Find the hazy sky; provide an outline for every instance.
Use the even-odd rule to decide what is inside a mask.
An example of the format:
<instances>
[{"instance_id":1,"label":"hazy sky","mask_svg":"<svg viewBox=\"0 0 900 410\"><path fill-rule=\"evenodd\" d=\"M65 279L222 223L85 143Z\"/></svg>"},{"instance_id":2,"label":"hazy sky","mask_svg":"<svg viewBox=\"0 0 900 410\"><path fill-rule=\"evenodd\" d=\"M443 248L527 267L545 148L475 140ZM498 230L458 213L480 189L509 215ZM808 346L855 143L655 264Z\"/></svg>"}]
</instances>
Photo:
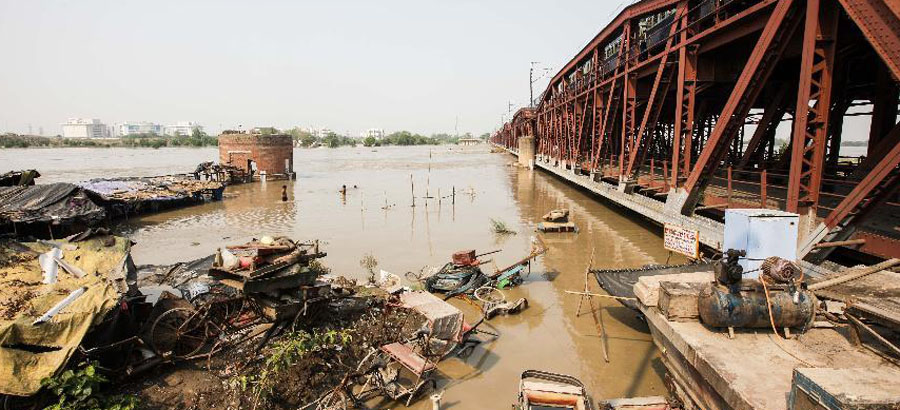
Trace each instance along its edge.
<instances>
[{"instance_id":1,"label":"hazy sky","mask_svg":"<svg viewBox=\"0 0 900 410\"><path fill-rule=\"evenodd\" d=\"M527 103L529 61L539 61L558 69L590 40L622 7L624 0L571 2L525 1L243 1L70 1L0 0L0 131L27 132L30 123L35 134L41 126L46 134L60 134L60 124L70 117L96 117L108 124L125 121L150 121L165 124L188 120L200 122L211 131L238 126L319 126L354 135L367 128L404 129L425 133L452 132L458 115L459 131L479 134L496 129L510 99L517 107ZM547 83L543 81L535 89L536 96Z\"/></svg>"}]
</instances>

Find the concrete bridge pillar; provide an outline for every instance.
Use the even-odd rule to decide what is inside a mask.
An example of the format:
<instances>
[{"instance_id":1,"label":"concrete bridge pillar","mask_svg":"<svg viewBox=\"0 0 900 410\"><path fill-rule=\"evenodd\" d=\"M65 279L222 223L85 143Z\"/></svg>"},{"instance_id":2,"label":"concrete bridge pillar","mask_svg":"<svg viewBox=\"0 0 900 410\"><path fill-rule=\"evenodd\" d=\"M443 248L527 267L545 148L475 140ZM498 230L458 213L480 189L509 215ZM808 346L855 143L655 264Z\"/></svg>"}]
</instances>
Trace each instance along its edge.
<instances>
[{"instance_id":1,"label":"concrete bridge pillar","mask_svg":"<svg viewBox=\"0 0 900 410\"><path fill-rule=\"evenodd\" d=\"M518 139L518 151L519 149L518 164L529 169L534 169L535 159L535 145L533 136L523 136Z\"/></svg>"}]
</instances>

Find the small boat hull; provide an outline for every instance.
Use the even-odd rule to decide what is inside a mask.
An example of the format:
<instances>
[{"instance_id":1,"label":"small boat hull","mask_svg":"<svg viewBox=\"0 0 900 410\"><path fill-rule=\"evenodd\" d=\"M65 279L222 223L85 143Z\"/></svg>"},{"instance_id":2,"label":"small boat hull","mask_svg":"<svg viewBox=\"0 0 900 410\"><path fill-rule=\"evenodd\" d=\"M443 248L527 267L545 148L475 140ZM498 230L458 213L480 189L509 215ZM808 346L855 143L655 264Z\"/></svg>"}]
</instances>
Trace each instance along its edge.
<instances>
[{"instance_id":1,"label":"small boat hull","mask_svg":"<svg viewBox=\"0 0 900 410\"><path fill-rule=\"evenodd\" d=\"M630 298L635 298L633 287L641 276L649 276L662 275L708 271L712 270L712 264L708 263L690 263L692 264L674 265L649 265L641 268L631 269L597 270L591 270L600 285L607 293L614 296ZM637 311L638 307L634 300L620 300L621 303L628 307Z\"/></svg>"}]
</instances>

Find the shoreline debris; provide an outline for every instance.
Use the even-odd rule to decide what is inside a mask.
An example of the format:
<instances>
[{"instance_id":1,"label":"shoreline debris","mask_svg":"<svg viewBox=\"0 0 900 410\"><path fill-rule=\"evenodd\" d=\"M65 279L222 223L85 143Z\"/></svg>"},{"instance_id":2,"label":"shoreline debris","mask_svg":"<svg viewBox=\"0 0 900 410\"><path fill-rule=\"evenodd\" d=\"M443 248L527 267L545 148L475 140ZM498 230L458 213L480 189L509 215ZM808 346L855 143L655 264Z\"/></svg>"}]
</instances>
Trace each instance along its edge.
<instances>
[{"instance_id":1,"label":"shoreline debris","mask_svg":"<svg viewBox=\"0 0 900 410\"><path fill-rule=\"evenodd\" d=\"M104 178L94 179L78 183L81 188L85 190L91 199L106 210L109 217L116 218L188 206L213 201L222 200L225 185L219 181L199 180L191 175L183 174L152 177L142 177Z\"/></svg>"},{"instance_id":2,"label":"shoreline debris","mask_svg":"<svg viewBox=\"0 0 900 410\"><path fill-rule=\"evenodd\" d=\"M37 171L32 169L31 170L11 171L0 175L0 187L17 186L28 186L35 185L35 179L42 175Z\"/></svg>"},{"instance_id":3,"label":"shoreline debris","mask_svg":"<svg viewBox=\"0 0 900 410\"><path fill-rule=\"evenodd\" d=\"M573 232L577 233L578 229L574 223L569 220L569 211L565 209L555 209L542 216L542 222L538 223L536 229L540 232Z\"/></svg>"}]
</instances>

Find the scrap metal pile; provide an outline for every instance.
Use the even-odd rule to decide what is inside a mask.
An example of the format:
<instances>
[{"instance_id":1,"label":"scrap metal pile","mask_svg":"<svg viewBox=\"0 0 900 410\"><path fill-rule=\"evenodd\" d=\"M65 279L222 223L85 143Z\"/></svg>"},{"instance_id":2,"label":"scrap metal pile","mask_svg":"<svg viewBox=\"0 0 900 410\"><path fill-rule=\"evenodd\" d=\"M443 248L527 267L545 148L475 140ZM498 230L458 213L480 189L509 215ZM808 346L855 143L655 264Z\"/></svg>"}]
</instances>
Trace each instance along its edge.
<instances>
[{"instance_id":1,"label":"scrap metal pile","mask_svg":"<svg viewBox=\"0 0 900 410\"><path fill-rule=\"evenodd\" d=\"M57 374L71 363L95 361L114 378L131 376L163 363L209 357L266 333L266 339L278 330L295 323L326 304L332 295L330 285L318 279L322 269L313 261L325 256L316 243L297 243L287 238L268 238L222 249L217 254L194 263L166 267L161 276L152 274L138 280L138 271L130 259L131 242L100 228L58 241L26 243L5 241L0 246L0 395L26 397L39 393L42 380Z\"/></svg>"},{"instance_id":2,"label":"scrap metal pile","mask_svg":"<svg viewBox=\"0 0 900 410\"><path fill-rule=\"evenodd\" d=\"M273 238L265 237L242 245L230 246L220 250L211 258L203 258L201 262L166 268L163 277L153 285L154 277L143 277L141 283L151 285L140 288L147 293L159 295L159 300L150 316L144 335L157 354L171 354L172 358L188 360L212 355L270 330L273 324L294 323L311 311L322 307L331 295L330 285L318 279L322 271L310 262L327 255L318 249L318 243L297 243L285 237ZM192 266L196 269L176 271L182 266ZM165 283L176 285L166 288Z\"/></svg>"}]
</instances>

